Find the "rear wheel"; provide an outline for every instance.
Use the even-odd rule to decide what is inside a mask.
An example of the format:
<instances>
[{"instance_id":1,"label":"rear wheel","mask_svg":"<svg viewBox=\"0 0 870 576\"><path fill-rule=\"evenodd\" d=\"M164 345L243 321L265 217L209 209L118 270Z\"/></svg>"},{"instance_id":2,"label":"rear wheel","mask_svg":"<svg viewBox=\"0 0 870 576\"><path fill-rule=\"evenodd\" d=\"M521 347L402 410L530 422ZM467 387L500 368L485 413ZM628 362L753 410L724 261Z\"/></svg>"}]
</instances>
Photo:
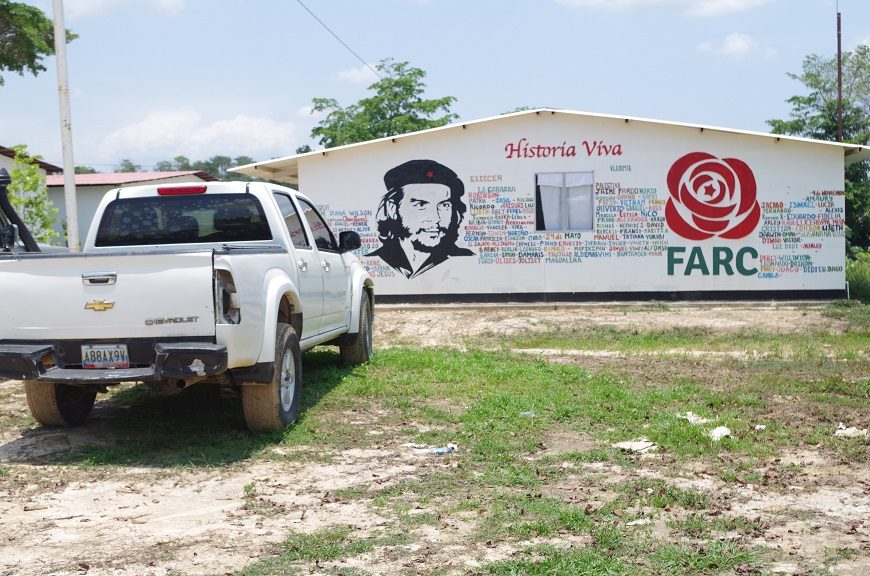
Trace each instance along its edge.
<instances>
[{"instance_id":1,"label":"rear wheel","mask_svg":"<svg viewBox=\"0 0 870 576\"><path fill-rule=\"evenodd\" d=\"M371 300L368 292L363 290L360 306L360 313L358 333L355 340L352 344L340 345L340 356L342 362L352 364L361 364L366 362L371 358L372 352L372 334L373 312L371 304Z\"/></svg>"},{"instance_id":2,"label":"rear wheel","mask_svg":"<svg viewBox=\"0 0 870 576\"><path fill-rule=\"evenodd\" d=\"M242 383L242 404L246 424L251 431L260 432L279 431L295 421L301 394L301 354L298 337L294 329L287 324L278 323L273 379L268 384Z\"/></svg>"},{"instance_id":3,"label":"rear wheel","mask_svg":"<svg viewBox=\"0 0 870 576\"><path fill-rule=\"evenodd\" d=\"M89 387L47 382L31 381L24 381L25 389L28 405L33 416L42 426L73 426L78 425L85 421L95 403L96 391L95 387Z\"/></svg>"}]
</instances>

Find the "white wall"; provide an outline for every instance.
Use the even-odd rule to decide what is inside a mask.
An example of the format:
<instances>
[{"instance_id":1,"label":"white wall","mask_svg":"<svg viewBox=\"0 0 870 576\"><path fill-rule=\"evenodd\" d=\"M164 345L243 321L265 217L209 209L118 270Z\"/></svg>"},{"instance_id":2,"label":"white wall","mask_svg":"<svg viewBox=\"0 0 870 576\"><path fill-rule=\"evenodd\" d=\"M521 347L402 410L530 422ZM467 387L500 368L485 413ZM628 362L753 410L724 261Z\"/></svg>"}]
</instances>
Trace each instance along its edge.
<instances>
[{"instance_id":1,"label":"white wall","mask_svg":"<svg viewBox=\"0 0 870 576\"><path fill-rule=\"evenodd\" d=\"M465 185L466 214L458 244L476 255L450 258L416 277L407 278L376 257L363 257L381 294L405 295L518 293L844 290L844 240L843 151L838 147L656 123L606 118L543 113L501 119L328 153L300 158L300 189L316 201L337 229L355 228L363 235L363 255L379 247L375 212L384 190L384 173L409 159L433 159L454 170ZM714 156L709 165L746 163L757 184L758 222L744 238L686 239L675 231L678 219L664 217L670 197L667 175L678 160L696 151ZM594 231L579 232L535 232L535 173L594 171ZM509 153L523 145L557 147L555 155L542 158ZM719 217L727 225L753 216L748 212ZM680 203L671 199L673 213Z\"/></svg>"},{"instance_id":2,"label":"white wall","mask_svg":"<svg viewBox=\"0 0 870 576\"><path fill-rule=\"evenodd\" d=\"M114 187L113 186L76 186L76 193L77 213L80 242L81 247L87 234L91 220L104 193ZM53 244L63 244L64 240L63 230L66 224L66 206L63 186L50 186L48 191L49 198L57 210L54 230L60 235L53 240Z\"/></svg>"},{"instance_id":3,"label":"white wall","mask_svg":"<svg viewBox=\"0 0 870 576\"><path fill-rule=\"evenodd\" d=\"M14 162L14 160L4 155L0 154L0 168L4 168L11 174Z\"/></svg>"}]
</instances>

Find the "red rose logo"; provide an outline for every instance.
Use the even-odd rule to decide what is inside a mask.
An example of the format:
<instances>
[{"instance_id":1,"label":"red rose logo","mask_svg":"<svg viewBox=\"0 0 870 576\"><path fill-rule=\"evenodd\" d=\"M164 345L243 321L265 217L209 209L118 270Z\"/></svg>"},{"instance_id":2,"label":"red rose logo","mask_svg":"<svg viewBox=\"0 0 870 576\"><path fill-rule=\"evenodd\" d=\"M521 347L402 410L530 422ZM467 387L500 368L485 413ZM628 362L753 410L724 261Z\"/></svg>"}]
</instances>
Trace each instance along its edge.
<instances>
[{"instance_id":1,"label":"red rose logo","mask_svg":"<svg viewBox=\"0 0 870 576\"><path fill-rule=\"evenodd\" d=\"M746 162L732 158L719 159L707 153L693 152L682 157L673 164L667 175L667 183L670 193L665 212L666 220L671 230L684 238L691 240L703 240L716 236L726 239L738 239L746 237L758 226L761 213L756 194L757 190L754 175Z\"/></svg>"}]
</instances>

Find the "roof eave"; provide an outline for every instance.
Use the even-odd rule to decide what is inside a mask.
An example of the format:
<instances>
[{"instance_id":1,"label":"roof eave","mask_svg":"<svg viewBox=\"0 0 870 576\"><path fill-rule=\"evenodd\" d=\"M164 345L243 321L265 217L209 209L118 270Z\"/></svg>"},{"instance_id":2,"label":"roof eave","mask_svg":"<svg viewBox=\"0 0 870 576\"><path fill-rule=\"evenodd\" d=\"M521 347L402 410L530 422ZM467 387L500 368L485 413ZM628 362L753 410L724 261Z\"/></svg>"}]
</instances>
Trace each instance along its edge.
<instances>
[{"instance_id":1,"label":"roof eave","mask_svg":"<svg viewBox=\"0 0 870 576\"><path fill-rule=\"evenodd\" d=\"M398 140L444 130L464 129L470 126L494 120L533 114L539 115L548 113L552 115L561 114L623 120L625 122L642 122L674 127L698 129L698 130L760 137L805 143L843 147L845 164L849 165L870 158L870 150L866 146L844 143L810 139L800 137L695 124L682 123L621 115L599 114L577 111L546 108L537 108L469 121L453 123L444 126L325 149L267 160L229 169L228 171L242 173L250 176L299 184L298 160L315 155L326 155L362 146L388 141L394 142Z\"/></svg>"},{"instance_id":2,"label":"roof eave","mask_svg":"<svg viewBox=\"0 0 870 576\"><path fill-rule=\"evenodd\" d=\"M240 166L228 169L229 172L238 173L259 179L277 181L297 185L299 181L298 170L298 157L308 155L308 154L278 158L267 161ZM277 163L280 167L277 168L272 165Z\"/></svg>"},{"instance_id":3,"label":"roof eave","mask_svg":"<svg viewBox=\"0 0 870 576\"><path fill-rule=\"evenodd\" d=\"M855 145L855 148L845 148L845 165L849 166L859 162L870 160L870 147L866 146Z\"/></svg>"}]
</instances>

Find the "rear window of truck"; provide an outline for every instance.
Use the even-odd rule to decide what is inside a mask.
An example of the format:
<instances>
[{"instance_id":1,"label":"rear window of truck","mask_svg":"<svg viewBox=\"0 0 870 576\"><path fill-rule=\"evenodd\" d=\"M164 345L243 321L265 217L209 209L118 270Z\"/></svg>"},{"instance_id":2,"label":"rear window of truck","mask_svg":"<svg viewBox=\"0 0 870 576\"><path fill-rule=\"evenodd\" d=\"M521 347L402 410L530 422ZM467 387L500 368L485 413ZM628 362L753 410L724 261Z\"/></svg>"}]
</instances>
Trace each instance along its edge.
<instances>
[{"instance_id":1,"label":"rear window of truck","mask_svg":"<svg viewBox=\"0 0 870 576\"><path fill-rule=\"evenodd\" d=\"M167 244L251 241L273 239L262 206L254 196L246 194L199 194L121 199L115 200L108 205L99 225L95 242L96 247Z\"/></svg>"}]
</instances>

